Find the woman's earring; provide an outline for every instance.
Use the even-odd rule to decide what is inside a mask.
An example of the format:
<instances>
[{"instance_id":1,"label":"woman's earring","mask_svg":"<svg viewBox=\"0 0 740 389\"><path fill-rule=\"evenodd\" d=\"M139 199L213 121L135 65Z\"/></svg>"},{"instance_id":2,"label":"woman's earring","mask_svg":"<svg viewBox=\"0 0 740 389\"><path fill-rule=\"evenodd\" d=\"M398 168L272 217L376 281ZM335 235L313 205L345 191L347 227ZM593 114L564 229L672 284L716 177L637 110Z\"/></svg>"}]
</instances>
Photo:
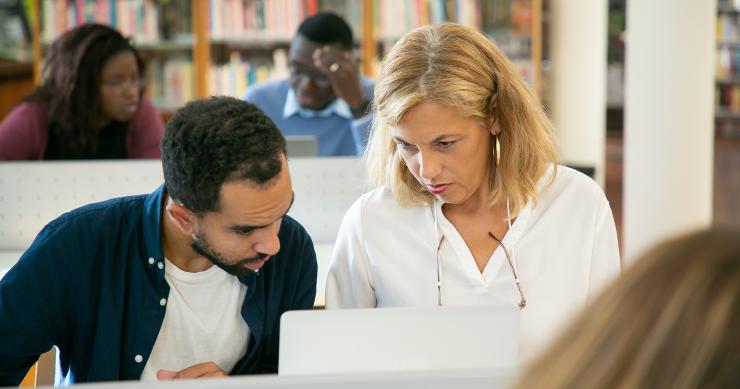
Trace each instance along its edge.
<instances>
[{"instance_id":1,"label":"woman's earring","mask_svg":"<svg viewBox=\"0 0 740 389\"><path fill-rule=\"evenodd\" d=\"M501 149L500 142L498 136L498 134L494 134L494 152L495 164L498 169L499 163L500 165Z\"/></svg>"}]
</instances>

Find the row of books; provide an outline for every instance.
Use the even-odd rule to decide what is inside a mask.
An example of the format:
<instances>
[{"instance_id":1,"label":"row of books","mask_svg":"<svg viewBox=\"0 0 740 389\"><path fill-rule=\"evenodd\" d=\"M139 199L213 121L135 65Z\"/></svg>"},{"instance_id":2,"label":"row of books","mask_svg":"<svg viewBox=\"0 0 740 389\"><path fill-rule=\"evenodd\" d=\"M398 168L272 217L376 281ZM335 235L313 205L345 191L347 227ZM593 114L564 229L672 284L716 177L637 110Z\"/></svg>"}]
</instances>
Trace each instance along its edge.
<instances>
[{"instance_id":1,"label":"row of books","mask_svg":"<svg viewBox=\"0 0 740 389\"><path fill-rule=\"evenodd\" d=\"M532 10L531 0L375 0L375 10L374 21L378 39L387 43L393 43L410 30L422 25L452 21L485 31L494 37L507 53L529 52L529 40L531 40ZM356 37L361 32L362 14L362 2L357 0L210 0L210 31L213 41L289 41L304 18L320 10L335 12L343 16L352 27Z\"/></svg>"},{"instance_id":2,"label":"row of books","mask_svg":"<svg viewBox=\"0 0 740 389\"><path fill-rule=\"evenodd\" d=\"M183 105L188 101L194 99L194 76L193 61L188 57L175 55L162 58L154 58L147 62L147 91L154 104L162 110L173 110Z\"/></svg>"},{"instance_id":3,"label":"row of books","mask_svg":"<svg viewBox=\"0 0 740 389\"><path fill-rule=\"evenodd\" d=\"M718 85L715 91L715 104L720 110L740 113L740 85Z\"/></svg>"},{"instance_id":4,"label":"row of books","mask_svg":"<svg viewBox=\"0 0 740 389\"><path fill-rule=\"evenodd\" d=\"M263 58L249 59L236 52L232 53L228 62L211 66L209 70L209 95L228 95L241 97L246 88L256 83L281 78L287 77L287 52L283 49L278 49L273 52L272 61ZM147 65L147 92L156 106L163 110L169 111L178 108L194 97L194 70L192 61L187 56L179 55L152 58Z\"/></svg>"},{"instance_id":5,"label":"row of books","mask_svg":"<svg viewBox=\"0 0 740 389\"><path fill-rule=\"evenodd\" d=\"M531 49L531 0L375 0L375 21L378 38L384 43L385 51L405 33L421 25L446 21L453 21L488 32L509 57L522 58L529 56ZM192 11L190 2L151 0L42 0L42 42L49 43L70 28L86 22L97 22L110 25L133 39L140 46L172 41L192 42ZM291 39L301 21L318 10L333 11L345 17L359 39L362 17L362 2L358 0L209 0L209 26L212 40L243 42L262 45L273 43L286 43Z\"/></svg>"},{"instance_id":6,"label":"row of books","mask_svg":"<svg viewBox=\"0 0 740 389\"><path fill-rule=\"evenodd\" d=\"M716 30L716 39L718 42L729 43L740 43L740 13L730 13L728 14L720 14L717 19Z\"/></svg>"},{"instance_id":7,"label":"row of books","mask_svg":"<svg viewBox=\"0 0 740 389\"><path fill-rule=\"evenodd\" d=\"M532 22L532 0L376 0L377 11L375 20L376 28L383 40L396 40L408 31L422 25L450 21L469 26L486 32L493 35L504 34L516 37L530 37Z\"/></svg>"},{"instance_id":8,"label":"row of books","mask_svg":"<svg viewBox=\"0 0 740 389\"><path fill-rule=\"evenodd\" d=\"M740 75L740 47L735 48L727 47L719 47L716 52L716 77L720 80L726 80L737 79Z\"/></svg>"},{"instance_id":9,"label":"row of books","mask_svg":"<svg viewBox=\"0 0 740 389\"><path fill-rule=\"evenodd\" d=\"M32 53L31 30L29 21L33 11L33 8L28 0L21 2L12 2L3 5L4 1L0 1L0 61L5 60L9 60L15 62L30 62L32 59Z\"/></svg>"},{"instance_id":10,"label":"row of books","mask_svg":"<svg viewBox=\"0 0 740 389\"><path fill-rule=\"evenodd\" d=\"M298 25L306 17L320 10L335 12L343 16L352 27L356 37L361 32L362 12L362 1L354 0L210 0L210 30L214 40L247 39L289 40L294 35ZM498 10L495 16L500 18L503 14L508 23L510 14L515 18L522 13L510 11L523 8L516 5L527 3L525 8L529 11L529 0L375 0L375 26L379 39L386 41L394 41L413 28L426 24L453 21L480 29L482 27L481 10Z\"/></svg>"},{"instance_id":11,"label":"row of books","mask_svg":"<svg viewBox=\"0 0 740 389\"><path fill-rule=\"evenodd\" d=\"M212 66L209 75L209 94L214 95L227 95L241 97L246 89L250 86L256 83L287 77L288 73L287 58L287 52L283 49L278 49L273 51L271 62L260 59L249 59L237 52L232 52L228 62L221 64Z\"/></svg>"},{"instance_id":12,"label":"row of books","mask_svg":"<svg viewBox=\"0 0 740 389\"><path fill-rule=\"evenodd\" d=\"M480 7L477 0L376 0L376 6L375 25L379 38L384 41L395 41L409 31L422 25L452 21L480 29L481 25Z\"/></svg>"},{"instance_id":13,"label":"row of books","mask_svg":"<svg viewBox=\"0 0 740 389\"><path fill-rule=\"evenodd\" d=\"M384 44L383 51L389 51L393 43L407 32L421 25L450 21L469 26L485 32L511 59L523 60L531 57L532 33L532 5L530 0L404 0L376 0L377 10L375 22L379 38Z\"/></svg>"},{"instance_id":14,"label":"row of books","mask_svg":"<svg viewBox=\"0 0 740 389\"><path fill-rule=\"evenodd\" d=\"M277 41L288 41L293 37L300 22L308 16L316 13L319 9L319 0L210 0L210 32L213 40L217 41L222 40L241 39Z\"/></svg>"},{"instance_id":15,"label":"row of books","mask_svg":"<svg viewBox=\"0 0 740 389\"><path fill-rule=\"evenodd\" d=\"M718 8L721 10L740 10L740 0L719 0L718 3Z\"/></svg>"},{"instance_id":16,"label":"row of books","mask_svg":"<svg viewBox=\"0 0 740 389\"><path fill-rule=\"evenodd\" d=\"M130 37L138 44L155 44L162 41L191 39L192 33L191 4L182 1L166 2L154 0L43 0L41 9L42 29L42 42L48 44L70 28L89 22L95 22L105 24L117 29L124 35Z\"/></svg>"}]
</instances>

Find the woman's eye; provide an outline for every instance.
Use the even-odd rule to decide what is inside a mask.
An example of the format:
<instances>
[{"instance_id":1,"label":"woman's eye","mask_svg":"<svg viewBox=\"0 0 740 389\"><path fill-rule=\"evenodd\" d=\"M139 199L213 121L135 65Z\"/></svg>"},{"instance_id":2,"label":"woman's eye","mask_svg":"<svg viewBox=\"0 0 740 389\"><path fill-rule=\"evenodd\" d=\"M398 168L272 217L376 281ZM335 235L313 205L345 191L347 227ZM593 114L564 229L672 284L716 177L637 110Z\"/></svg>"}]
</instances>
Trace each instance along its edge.
<instances>
[{"instance_id":1,"label":"woman's eye","mask_svg":"<svg viewBox=\"0 0 740 389\"><path fill-rule=\"evenodd\" d=\"M442 150L446 150L450 148L454 145L455 141L441 141L437 143L438 147Z\"/></svg>"}]
</instances>

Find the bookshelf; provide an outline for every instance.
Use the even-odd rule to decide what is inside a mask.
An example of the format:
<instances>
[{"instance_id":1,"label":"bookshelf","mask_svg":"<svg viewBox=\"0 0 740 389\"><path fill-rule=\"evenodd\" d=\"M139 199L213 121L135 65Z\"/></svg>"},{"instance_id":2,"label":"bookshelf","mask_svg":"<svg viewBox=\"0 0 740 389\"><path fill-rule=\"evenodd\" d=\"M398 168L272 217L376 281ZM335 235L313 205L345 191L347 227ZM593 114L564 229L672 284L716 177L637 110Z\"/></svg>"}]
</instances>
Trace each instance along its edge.
<instances>
[{"instance_id":1,"label":"bookshelf","mask_svg":"<svg viewBox=\"0 0 740 389\"><path fill-rule=\"evenodd\" d=\"M740 138L740 0L719 0L717 8L716 41L717 39L716 58L715 103L715 124L717 136Z\"/></svg>"},{"instance_id":2,"label":"bookshelf","mask_svg":"<svg viewBox=\"0 0 740 389\"><path fill-rule=\"evenodd\" d=\"M83 22L96 21L114 26L133 39L147 65L148 94L166 118L188 99L217 94L240 96L247 87L254 83L287 76L287 54L290 42L300 22L306 17L320 10L337 12L347 20L357 38L358 67L367 77L376 75L382 58L402 35L420 25L444 21L453 21L474 27L488 34L510 57L525 79L540 94L542 89L541 65L542 59L542 0L204 0L182 1L148 0L31 0L37 12L33 12L34 80L39 82L42 54L47 44L68 28Z\"/></svg>"},{"instance_id":3,"label":"bookshelf","mask_svg":"<svg viewBox=\"0 0 740 389\"><path fill-rule=\"evenodd\" d=\"M503 50L519 71L521 76L540 95L542 91L541 67L543 50L542 39L542 20L543 0L458 0L454 1L444 0L412 0L408 1L386 0L375 0L376 12L375 27L378 32L377 38L384 54L388 52L396 41L408 31L422 25L450 21L469 26L485 33Z\"/></svg>"},{"instance_id":4,"label":"bookshelf","mask_svg":"<svg viewBox=\"0 0 740 389\"><path fill-rule=\"evenodd\" d=\"M33 34L34 78L35 84L40 81L43 57L44 52L50 43L67 30L83 23L94 22L109 25L119 30L125 36L130 37L146 64L147 94L167 119L175 109L201 93L195 65L203 49L198 46L197 36L194 32L197 26L197 7L201 2L146 0L33 0L32 25Z\"/></svg>"},{"instance_id":5,"label":"bookshelf","mask_svg":"<svg viewBox=\"0 0 740 389\"><path fill-rule=\"evenodd\" d=\"M368 76L376 75L382 59L398 39L412 29L425 24L447 21L452 21L471 26L491 36L513 61L525 79L540 94L542 87L541 67L542 57L542 0L312 0L282 0L264 1L265 8L246 7L237 0L209 0L210 5L212 64L210 68L210 93L241 95L246 87L253 83L287 76L287 52L291 39L301 20L317 10L333 11L343 16L351 26L357 39L359 65L362 73ZM276 20L271 15L277 8L290 10L284 19ZM245 15L246 22L240 25L232 20L235 15ZM235 85L233 74L248 74Z\"/></svg>"}]
</instances>

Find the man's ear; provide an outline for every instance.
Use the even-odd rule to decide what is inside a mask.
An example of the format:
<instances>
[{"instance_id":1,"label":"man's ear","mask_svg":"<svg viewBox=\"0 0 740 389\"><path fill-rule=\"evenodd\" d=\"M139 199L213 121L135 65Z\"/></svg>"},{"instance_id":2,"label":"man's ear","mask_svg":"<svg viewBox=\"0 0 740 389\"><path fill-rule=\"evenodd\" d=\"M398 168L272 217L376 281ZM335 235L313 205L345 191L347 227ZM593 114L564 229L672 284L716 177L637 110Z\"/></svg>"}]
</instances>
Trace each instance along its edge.
<instances>
[{"instance_id":1,"label":"man's ear","mask_svg":"<svg viewBox=\"0 0 740 389\"><path fill-rule=\"evenodd\" d=\"M195 234L195 225L196 215L184 205L171 201L166 205L166 214L174 223L182 233L189 236Z\"/></svg>"}]
</instances>

